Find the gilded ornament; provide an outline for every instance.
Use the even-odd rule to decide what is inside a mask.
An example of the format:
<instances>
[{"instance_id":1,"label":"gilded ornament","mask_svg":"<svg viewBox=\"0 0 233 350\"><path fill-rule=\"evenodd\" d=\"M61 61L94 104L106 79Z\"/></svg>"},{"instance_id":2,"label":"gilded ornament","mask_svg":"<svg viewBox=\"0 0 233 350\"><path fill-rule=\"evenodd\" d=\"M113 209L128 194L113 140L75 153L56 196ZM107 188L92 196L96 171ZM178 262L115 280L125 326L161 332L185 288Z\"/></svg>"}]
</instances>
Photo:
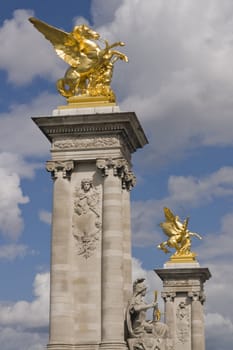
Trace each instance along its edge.
<instances>
[{"instance_id":1,"label":"gilded ornament","mask_svg":"<svg viewBox=\"0 0 233 350\"><path fill-rule=\"evenodd\" d=\"M168 238L167 240L159 244L157 247L162 250L166 253L170 253L169 248L173 248L177 251L172 255L170 260L173 262L190 262L195 261L196 254L193 252L191 252L191 237L196 237L202 240L202 238L199 234L194 232L190 232L188 229L189 218L188 217L181 223L179 216L174 215L170 209L164 206L164 214L166 220L159 224L165 234Z\"/></svg>"},{"instance_id":2,"label":"gilded ornament","mask_svg":"<svg viewBox=\"0 0 233 350\"><path fill-rule=\"evenodd\" d=\"M125 44L119 41L112 44L101 38L100 34L93 30L87 25L81 25L75 26L71 32L69 33L50 25L36 18L32 17L28 19L35 27L40 32L44 35L46 39L50 41L59 57L69 64L69 68L65 71L65 76L57 81L57 88L60 94L67 98L68 103L75 104L89 105L108 104L115 104L115 95L110 86L112 78L114 65L118 59L128 62L127 56L114 48L118 46L124 46ZM104 42L104 47L99 46L100 41Z\"/></svg>"}]
</instances>

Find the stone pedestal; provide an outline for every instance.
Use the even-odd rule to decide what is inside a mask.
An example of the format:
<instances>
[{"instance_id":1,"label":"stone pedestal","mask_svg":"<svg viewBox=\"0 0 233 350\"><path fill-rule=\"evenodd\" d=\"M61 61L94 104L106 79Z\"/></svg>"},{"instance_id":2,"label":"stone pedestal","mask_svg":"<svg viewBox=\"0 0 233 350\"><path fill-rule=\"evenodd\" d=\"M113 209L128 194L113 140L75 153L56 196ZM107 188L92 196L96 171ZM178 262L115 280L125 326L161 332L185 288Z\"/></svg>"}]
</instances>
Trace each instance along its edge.
<instances>
[{"instance_id":1,"label":"stone pedestal","mask_svg":"<svg viewBox=\"0 0 233 350\"><path fill-rule=\"evenodd\" d=\"M46 168L51 173L54 180L54 190L52 224L51 268L50 335L48 349L57 350L81 349L96 350L100 348L113 349L125 349L124 318L128 298L131 293L131 243L130 220L130 204L129 191L136 181L131 168L131 154L146 144L147 140L135 114L117 112L113 110L96 108L92 115L90 110L68 110L54 111L53 116L32 118L51 143L51 151L52 159L47 162Z\"/></svg>"},{"instance_id":2,"label":"stone pedestal","mask_svg":"<svg viewBox=\"0 0 233 350\"><path fill-rule=\"evenodd\" d=\"M205 300L204 291L204 284L211 276L208 268L200 268L198 264L194 263L186 267L182 264L173 264L177 266L169 267L169 263L164 269L156 269L155 271L163 282L163 289L162 296L165 302L165 321L169 328L169 350L205 350L204 316L203 305Z\"/></svg>"}]
</instances>

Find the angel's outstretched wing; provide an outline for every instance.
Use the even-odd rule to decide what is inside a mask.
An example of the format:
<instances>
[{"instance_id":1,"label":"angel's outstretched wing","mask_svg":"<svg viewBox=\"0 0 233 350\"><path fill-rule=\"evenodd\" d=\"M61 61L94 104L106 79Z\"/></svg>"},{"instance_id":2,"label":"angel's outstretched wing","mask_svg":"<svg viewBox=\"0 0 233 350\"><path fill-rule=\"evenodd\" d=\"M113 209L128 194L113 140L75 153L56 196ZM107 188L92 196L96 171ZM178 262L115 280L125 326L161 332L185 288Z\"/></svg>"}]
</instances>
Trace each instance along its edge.
<instances>
[{"instance_id":1,"label":"angel's outstretched wing","mask_svg":"<svg viewBox=\"0 0 233 350\"><path fill-rule=\"evenodd\" d=\"M79 45L78 41L74 39L74 38L71 34L49 25L46 23L34 17L30 17L29 20L35 27L36 29L44 35L46 39L50 41L54 48L58 56L71 66L77 67L79 61L79 57L78 50Z\"/></svg>"}]
</instances>

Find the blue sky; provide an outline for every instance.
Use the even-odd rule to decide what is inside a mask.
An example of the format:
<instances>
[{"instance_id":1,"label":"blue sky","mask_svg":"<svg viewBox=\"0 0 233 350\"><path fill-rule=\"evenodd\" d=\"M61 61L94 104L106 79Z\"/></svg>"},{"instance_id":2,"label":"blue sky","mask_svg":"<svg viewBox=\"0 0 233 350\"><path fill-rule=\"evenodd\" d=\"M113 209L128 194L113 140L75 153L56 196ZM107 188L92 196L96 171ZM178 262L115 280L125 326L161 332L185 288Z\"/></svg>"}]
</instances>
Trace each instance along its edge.
<instances>
[{"instance_id":1,"label":"blue sky","mask_svg":"<svg viewBox=\"0 0 233 350\"><path fill-rule=\"evenodd\" d=\"M113 84L121 111L136 111L150 143L133 156L134 171L137 177L137 185L132 191L132 228L133 234L134 276L145 273L150 288L162 288L152 270L163 266L168 258L155 248L164 238L158 225L163 219L163 206L168 206L182 218L190 215L190 229L203 235L203 241L193 240L193 250L197 252L201 266L210 268L213 277L206 285L207 300L205 309L206 321L207 350L229 350L233 342L232 290L233 279L231 270L233 241L231 229L233 222L233 112L233 35L233 5L231 0L195 0L164 1L160 0L139 1L135 0L70 0L68 4L51 0L46 2L22 1L6 1L0 7L0 77L1 81L0 104L0 232L0 277L2 281L0 291L0 338L1 350L41 350L48 339L48 295L50 248L50 221L52 190L52 180L44 167L45 161L50 159L49 144L31 120L31 116L50 115L55 107L64 102L55 89L55 81L64 74L66 66L55 54L51 46L33 27L26 19L32 15L69 32L75 23L89 22L102 36L111 42L121 40L127 44L123 51L129 56L129 64L116 63Z\"/></svg>"}]
</instances>

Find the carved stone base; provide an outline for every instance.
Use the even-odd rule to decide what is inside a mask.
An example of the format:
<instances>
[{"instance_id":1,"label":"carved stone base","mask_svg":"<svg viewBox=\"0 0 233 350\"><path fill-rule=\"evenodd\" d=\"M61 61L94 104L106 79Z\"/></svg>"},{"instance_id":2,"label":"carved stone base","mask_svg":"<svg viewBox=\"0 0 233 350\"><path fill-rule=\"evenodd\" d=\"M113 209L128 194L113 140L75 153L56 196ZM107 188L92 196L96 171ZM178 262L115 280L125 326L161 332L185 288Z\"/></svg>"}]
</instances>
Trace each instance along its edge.
<instances>
[{"instance_id":1,"label":"carved stone base","mask_svg":"<svg viewBox=\"0 0 233 350\"><path fill-rule=\"evenodd\" d=\"M125 342L102 342L100 345L100 350L128 350L128 348Z\"/></svg>"},{"instance_id":2,"label":"carved stone base","mask_svg":"<svg viewBox=\"0 0 233 350\"><path fill-rule=\"evenodd\" d=\"M67 101L68 105L60 106L59 105L58 109L80 108L87 108L103 106L114 106L117 104L114 102L109 102L109 99L105 96L75 96L67 98Z\"/></svg>"},{"instance_id":3,"label":"carved stone base","mask_svg":"<svg viewBox=\"0 0 233 350\"><path fill-rule=\"evenodd\" d=\"M47 349L52 350L98 350L99 348L99 344L93 343L88 343L86 344L49 344L47 345Z\"/></svg>"},{"instance_id":4,"label":"carved stone base","mask_svg":"<svg viewBox=\"0 0 233 350\"><path fill-rule=\"evenodd\" d=\"M135 350L139 349L148 350L170 350L167 346L167 339L157 338L156 338L153 336L149 337L148 335L147 337L131 338L128 339L128 344L129 350Z\"/></svg>"},{"instance_id":5,"label":"carved stone base","mask_svg":"<svg viewBox=\"0 0 233 350\"><path fill-rule=\"evenodd\" d=\"M180 264L180 268L176 267L160 269L154 270L163 282L163 289L162 296L165 302L165 321L169 329L169 340L170 344L168 349L177 350L205 350L204 319L203 305L205 300L204 291L204 284L211 276L208 268L192 267L181 268L182 264Z\"/></svg>"}]
</instances>

